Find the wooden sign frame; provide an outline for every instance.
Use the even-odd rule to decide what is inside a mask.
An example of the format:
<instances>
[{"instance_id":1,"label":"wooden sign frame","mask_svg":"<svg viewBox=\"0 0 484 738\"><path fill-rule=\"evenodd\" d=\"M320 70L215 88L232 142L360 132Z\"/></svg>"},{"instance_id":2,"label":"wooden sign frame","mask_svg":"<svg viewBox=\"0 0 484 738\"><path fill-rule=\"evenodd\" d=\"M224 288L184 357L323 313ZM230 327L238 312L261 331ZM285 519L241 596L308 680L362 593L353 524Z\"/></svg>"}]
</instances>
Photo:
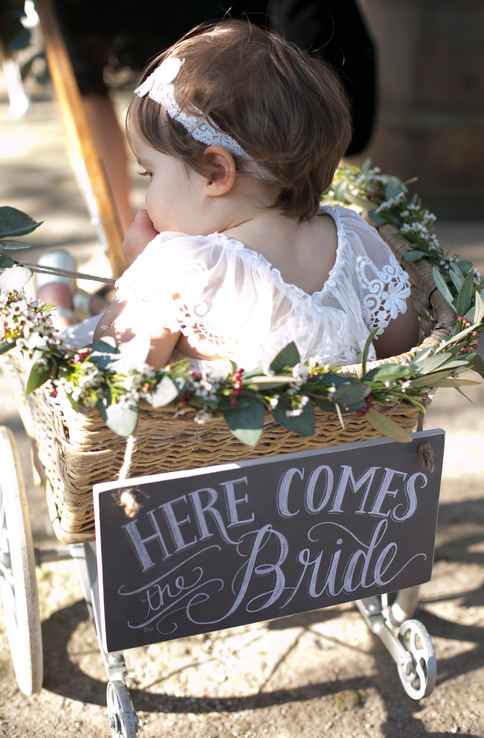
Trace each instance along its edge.
<instances>
[{"instance_id":1,"label":"wooden sign frame","mask_svg":"<svg viewBox=\"0 0 484 738\"><path fill-rule=\"evenodd\" d=\"M312 610L421 584L431 577L445 434L440 429L416 433L409 444L379 439L298 453L270 456L240 462L95 485L94 494L102 640L108 652Z\"/></svg>"}]
</instances>

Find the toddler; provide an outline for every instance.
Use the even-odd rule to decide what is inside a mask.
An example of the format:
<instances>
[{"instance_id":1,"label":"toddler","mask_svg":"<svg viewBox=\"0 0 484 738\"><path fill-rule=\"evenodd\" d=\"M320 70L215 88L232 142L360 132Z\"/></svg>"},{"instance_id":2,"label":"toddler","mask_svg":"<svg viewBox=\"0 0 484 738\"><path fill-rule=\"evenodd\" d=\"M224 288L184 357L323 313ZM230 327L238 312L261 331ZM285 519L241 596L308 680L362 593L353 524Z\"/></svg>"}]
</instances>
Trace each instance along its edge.
<instances>
[{"instance_id":1,"label":"toddler","mask_svg":"<svg viewBox=\"0 0 484 738\"><path fill-rule=\"evenodd\" d=\"M195 29L151 62L127 112L128 138L147 182L145 210L138 213L126 236L125 245L129 266L116 284L116 299L103 314L83 326L67 330L72 342L85 343L95 322L94 339L112 335L122 343L129 342L154 367L163 366L175 357L187 356L196 361L230 360L247 369L266 367L283 347L294 340L303 359L312 358L338 365L358 362L370 330L380 330L369 358L388 356L409 349L417 340L416 316L407 301L410 295L409 278L375 230L353 211L340 207L320 206L321 194L328 188L351 135L350 113L342 88L331 69L277 36L244 22L228 21Z\"/></svg>"}]
</instances>

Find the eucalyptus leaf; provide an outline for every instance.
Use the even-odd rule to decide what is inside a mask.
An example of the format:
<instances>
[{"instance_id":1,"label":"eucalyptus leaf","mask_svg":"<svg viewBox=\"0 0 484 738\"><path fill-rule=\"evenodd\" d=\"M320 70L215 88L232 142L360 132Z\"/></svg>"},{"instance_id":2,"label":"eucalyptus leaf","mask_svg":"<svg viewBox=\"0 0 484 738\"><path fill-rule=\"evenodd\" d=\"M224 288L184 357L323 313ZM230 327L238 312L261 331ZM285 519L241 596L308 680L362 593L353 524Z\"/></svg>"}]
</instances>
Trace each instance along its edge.
<instances>
[{"instance_id":1,"label":"eucalyptus leaf","mask_svg":"<svg viewBox=\"0 0 484 738\"><path fill-rule=\"evenodd\" d=\"M426 347L428 348L418 350L411 362L410 366L417 368L421 367L425 361L429 356L433 355L434 351L434 347Z\"/></svg>"},{"instance_id":2,"label":"eucalyptus leaf","mask_svg":"<svg viewBox=\"0 0 484 738\"><path fill-rule=\"evenodd\" d=\"M329 412L333 413L335 410L335 404L330 401L324 398L312 395L311 400L319 409L325 412Z\"/></svg>"},{"instance_id":3,"label":"eucalyptus leaf","mask_svg":"<svg viewBox=\"0 0 484 738\"><path fill-rule=\"evenodd\" d=\"M46 382L51 376L51 368L48 362L44 360L36 361L32 364L28 378L26 383L26 387L25 391L27 395L31 394L35 390Z\"/></svg>"},{"instance_id":4,"label":"eucalyptus leaf","mask_svg":"<svg viewBox=\"0 0 484 738\"><path fill-rule=\"evenodd\" d=\"M300 355L295 343L291 342L283 349L279 352L270 365L270 369L276 374L280 372L286 367L292 367L300 362Z\"/></svg>"},{"instance_id":5,"label":"eucalyptus leaf","mask_svg":"<svg viewBox=\"0 0 484 738\"><path fill-rule=\"evenodd\" d=\"M127 437L131 435L135 429L138 419L138 408L119 404L110 404L105 409L105 421L107 426L115 433L120 436Z\"/></svg>"},{"instance_id":6,"label":"eucalyptus leaf","mask_svg":"<svg viewBox=\"0 0 484 738\"><path fill-rule=\"evenodd\" d=\"M361 406L366 397L370 394L372 388L367 385L367 384L357 381L349 381L337 388L337 389L333 396L334 401L348 409L353 409L354 406Z\"/></svg>"},{"instance_id":7,"label":"eucalyptus leaf","mask_svg":"<svg viewBox=\"0 0 484 738\"><path fill-rule=\"evenodd\" d=\"M92 352L89 357L89 361L96 366L99 370L105 370L110 368L115 358L112 353Z\"/></svg>"},{"instance_id":8,"label":"eucalyptus leaf","mask_svg":"<svg viewBox=\"0 0 484 738\"><path fill-rule=\"evenodd\" d=\"M36 222L29 216L23 212L15 208L8 206L2 206L0 209L0 238L22 236L32 232L41 225L41 222Z\"/></svg>"},{"instance_id":9,"label":"eucalyptus leaf","mask_svg":"<svg viewBox=\"0 0 484 738\"><path fill-rule=\"evenodd\" d=\"M435 374L431 374L424 376L411 380L411 388L429 387L434 387L439 385L441 381L453 376L454 374L454 370L447 370L449 371L436 372Z\"/></svg>"},{"instance_id":10,"label":"eucalyptus leaf","mask_svg":"<svg viewBox=\"0 0 484 738\"><path fill-rule=\"evenodd\" d=\"M12 267L16 265L16 262L12 259L4 254L0 252L0 269L8 268Z\"/></svg>"},{"instance_id":11,"label":"eucalyptus leaf","mask_svg":"<svg viewBox=\"0 0 484 738\"><path fill-rule=\"evenodd\" d=\"M454 300L452 295L446 284L445 280L440 271L435 265L432 270L434 282L439 292L443 298L451 308L455 312Z\"/></svg>"},{"instance_id":12,"label":"eucalyptus leaf","mask_svg":"<svg viewBox=\"0 0 484 738\"><path fill-rule=\"evenodd\" d=\"M315 428L315 423L314 414L310 402L307 402L303 408L301 414L293 416L287 415L287 411L290 411L290 405L286 397L282 397L273 412L273 416L278 423L290 431L303 436L310 436L314 434Z\"/></svg>"},{"instance_id":13,"label":"eucalyptus leaf","mask_svg":"<svg viewBox=\"0 0 484 738\"><path fill-rule=\"evenodd\" d=\"M400 364L395 364L387 363L389 364L384 364L369 371L364 377L365 381L377 381L381 382L392 381L399 379L408 377L411 373L411 370L409 366Z\"/></svg>"},{"instance_id":14,"label":"eucalyptus leaf","mask_svg":"<svg viewBox=\"0 0 484 738\"><path fill-rule=\"evenodd\" d=\"M94 352L117 354L120 353L115 339L107 336L104 340L97 340L92 343L90 347Z\"/></svg>"},{"instance_id":15,"label":"eucalyptus leaf","mask_svg":"<svg viewBox=\"0 0 484 738\"><path fill-rule=\"evenodd\" d=\"M12 349L16 344L15 342L11 342L3 341L4 342L0 342L0 355L6 353Z\"/></svg>"},{"instance_id":16,"label":"eucalyptus leaf","mask_svg":"<svg viewBox=\"0 0 484 738\"><path fill-rule=\"evenodd\" d=\"M399 425L392 419L388 416L383 415L372 408L366 413L366 417L370 423L377 431L383 435L391 438L396 441L406 443L411 442L412 438L410 433Z\"/></svg>"},{"instance_id":17,"label":"eucalyptus leaf","mask_svg":"<svg viewBox=\"0 0 484 738\"><path fill-rule=\"evenodd\" d=\"M426 374L428 374L435 371L453 357L453 354L449 352L445 352L433 355L420 362L420 371Z\"/></svg>"},{"instance_id":18,"label":"eucalyptus leaf","mask_svg":"<svg viewBox=\"0 0 484 738\"><path fill-rule=\"evenodd\" d=\"M464 274L466 274L470 271L474 271L474 266L472 262L468 260L460 259L457 262L459 267Z\"/></svg>"},{"instance_id":19,"label":"eucalyptus leaf","mask_svg":"<svg viewBox=\"0 0 484 738\"><path fill-rule=\"evenodd\" d=\"M260 439L263 427L265 410L264 405L255 397L248 403L232 408L226 408L223 413L226 422L233 435L240 441L245 444L254 447Z\"/></svg>"},{"instance_id":20,"label":"eucalyptus leaf","mask_svg":"<svg viewBox=\"0 0 484 738\"><path fill-rule=\"evenodd\" d=\"M420 260L426 256L426 253L422 251L418 250L408 250L410 251L407 251L403 254L403 258L408 262L416 262Z\"/></svg>"}]
</instances>

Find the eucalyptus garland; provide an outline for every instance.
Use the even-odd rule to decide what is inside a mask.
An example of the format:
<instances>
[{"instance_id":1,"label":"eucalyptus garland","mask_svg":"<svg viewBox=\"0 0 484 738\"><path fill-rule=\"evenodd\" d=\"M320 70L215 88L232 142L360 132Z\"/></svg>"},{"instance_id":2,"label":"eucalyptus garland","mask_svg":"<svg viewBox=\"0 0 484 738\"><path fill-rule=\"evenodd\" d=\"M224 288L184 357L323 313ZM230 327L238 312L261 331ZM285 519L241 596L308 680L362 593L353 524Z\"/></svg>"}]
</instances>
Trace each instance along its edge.
<instances>
[{"instance_id":1,"label":"eucalyptus garland","mask_svg":"<svg viewBox=\"0 0 484 738\"><path fill-rule=\"evenodd\" d=\"M435 348L419 349L407 363L384 363L373 369L367 367L368 351L376 334L370 334L361 356L361 376L350 375L343 367L336 367L313 360L302 362L295 344L291 343L276 356L267 372L247 371L234 365L228 375L194 372L189 360L178 361L158 370L124 353L113 341L98 341L80 351L67 348L53 324L50 307L26 297L22 288L35 267L23 265L11 258L7 251L29 246L14 239L32 232L39 224L14 208L0 208L0 314L0 353L10 352L29 364L26 380L27 395L44 385L53 397L63 391L77 412L98 411L106 424L116 433L128 437L136 427L140 406L145 402L156 408L172 404L174 414L189 413L196 423L205 423L215 416L223 416L232 433L243 443L255 445L261 436L265 413L271 413L275 421L289 430L302 435L313 435L315 427L314 412L316 408L337 414L343 428L347 412L364 415L379 432L400 441L409 441L409 434L379 410L384 406L409 403L423 413L430 393L441 387L454 387L461 393L464 385L478 383L459 375L472 369L484 377L484 365L476 351L479 332L484 328L484 283L471 262L444 253L433 229L435 217L422 206L418 197L409 193L407 184L365 163L361 168L342 164L325 199L363 211L374 225L391 224L413 247L405 256L410 262L425 259L432 264L435 286L456 315L454 331Z\"/></svg>"}]
</instances>

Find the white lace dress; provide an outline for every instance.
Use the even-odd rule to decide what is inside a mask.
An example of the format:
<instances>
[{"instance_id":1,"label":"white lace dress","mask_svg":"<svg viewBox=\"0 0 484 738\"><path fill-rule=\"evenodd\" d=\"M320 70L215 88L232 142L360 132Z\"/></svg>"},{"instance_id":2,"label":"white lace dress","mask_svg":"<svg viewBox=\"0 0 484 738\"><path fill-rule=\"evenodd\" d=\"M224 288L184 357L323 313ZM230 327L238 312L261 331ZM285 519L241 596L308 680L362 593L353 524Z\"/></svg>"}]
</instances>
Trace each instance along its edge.
<instances>
[{"instance_id":1,"label":"white lace dress","mask_svg":"<svg viewBox=\"0 0 484 738\"><path fill-rule=\"evenodd\" d=\"M130 323L140 327L138 337L153 335L163 326L173 331L181 331L202 354L226 357L245 369L266 368L279 351L292 341L296 343L302 359L316 358L323 363L338 365L358 362L369 331L375 328L384 330L393 319L406 311L410 288L408 276L377 232L351 209L327 206L320 211L334 218L337 230L337 249L335 263L321 289L311 294L285 281L281 273L262 256L235 239L218 232L203 237L164 232L156 236L116 283L117 299L127 302ZM77 332L71 329L70 341L79 345L89 343L96 320ZM369 359L376 355L372 346Z\"/></svg>"}]
</instances>

